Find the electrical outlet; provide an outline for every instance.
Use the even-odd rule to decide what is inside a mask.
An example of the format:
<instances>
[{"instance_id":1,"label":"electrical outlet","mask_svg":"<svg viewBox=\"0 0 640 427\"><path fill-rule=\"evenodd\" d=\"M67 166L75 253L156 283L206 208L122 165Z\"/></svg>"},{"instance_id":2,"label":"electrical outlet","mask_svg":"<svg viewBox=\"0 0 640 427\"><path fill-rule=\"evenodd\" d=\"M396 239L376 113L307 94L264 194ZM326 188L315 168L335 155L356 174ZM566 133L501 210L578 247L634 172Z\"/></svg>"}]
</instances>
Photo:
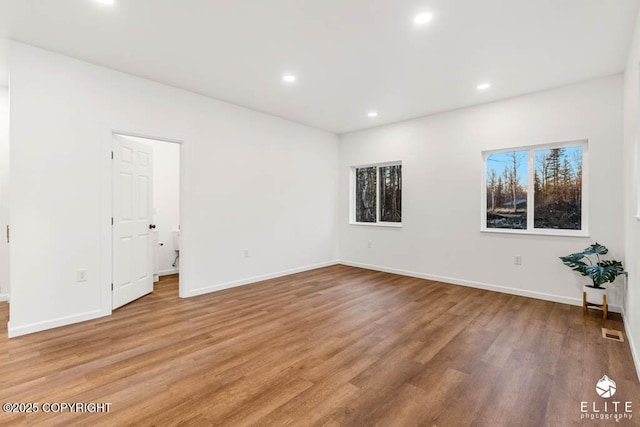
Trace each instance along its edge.
<instances>
[{"instance_id":1,"label":"electrical outlet","mask_svg":"<svg viewBox=\"0 0 640 427\"><path fill-rule=\"evenodd\" d=\"M372 242L373 241L368 241L367 247L370 248L372 248L373 247Z\"/></svg>"},{"instance_id":2,"label":"electrical outlet","mask_svg":"<svg viewBox=\"0 0 640 427\"><path fill-rule=\"evenodd\" d=\"M77 282L83 282L87 281L87 278L88 274L87 270L77 270Z\"/></svg>"},{"instance_id":3,"label":"electrical outlet","mask_svg":"<svg viewBox=\"0 0 640 427\"><path fill-rule=\"evenodd\" d=\"M243 252L244 257L247 258L249 257L249 251L248 249L244 249Z\"/></svg>"},{"instance_id":4,"label":"electrical outlet","mask_svg":"<svg viewBox=\"0 0 640 427\"><path fill-rule=\"evenodd\" d=\"M515 256L514 257L514 264L517 265L522 265L522 257L521 255L517 255Z\"/></svg>"}]
</instances>

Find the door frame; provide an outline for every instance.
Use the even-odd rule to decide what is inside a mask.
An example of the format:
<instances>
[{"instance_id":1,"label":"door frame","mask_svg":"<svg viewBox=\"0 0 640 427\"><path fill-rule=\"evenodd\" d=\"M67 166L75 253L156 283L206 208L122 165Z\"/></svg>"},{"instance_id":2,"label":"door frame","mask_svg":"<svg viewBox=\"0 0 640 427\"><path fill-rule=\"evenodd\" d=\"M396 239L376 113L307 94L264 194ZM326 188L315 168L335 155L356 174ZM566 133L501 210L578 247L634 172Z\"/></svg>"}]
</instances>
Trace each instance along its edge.
<instances>
[{"instance_id":1,"label":"door frame","mask_svg":"<svg viewBox=\"0 0 640 427\"><path fill-rule=\"evenodd\" d=\"M112 226L111 222L113 203L113 185L112 181L113 165L111 155L113 147L113 135L119 135L143 138L169 143L179 144L180 150L180 183L179 187L180 243L180 255L181 261L179 287L179 298L186 298L185 284L189 277L188 270L183 262L185 250L188 255L188 247L185 247L185 232L190 233L186 215L186 202L190 179L186 165L188 144L181 138L158 136L160 132L147 131L124 126L118 126L103 124L102 131L101 158L102 156L101 178L100 235L101 265L100 276L101 290L100 299L102 316L111 315L113 311L112 306L112 285L113 263Z\"/></svg>"}]
</instances>

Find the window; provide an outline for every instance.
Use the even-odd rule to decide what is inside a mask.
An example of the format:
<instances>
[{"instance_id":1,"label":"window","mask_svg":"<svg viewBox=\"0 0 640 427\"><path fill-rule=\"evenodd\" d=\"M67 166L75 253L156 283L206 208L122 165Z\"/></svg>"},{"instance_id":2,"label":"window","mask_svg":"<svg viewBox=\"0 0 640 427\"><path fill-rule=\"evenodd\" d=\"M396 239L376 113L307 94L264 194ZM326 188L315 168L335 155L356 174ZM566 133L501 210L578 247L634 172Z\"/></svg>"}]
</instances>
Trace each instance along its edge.
<instances>
[{"instance_id":1,"label":"window","mask_svg":"<svg viewBox=\"0 0 640 427\"><path fill-rule=\"evenodd\" d=\"M383 225L400 226L402 219L402 165L398 162L358 167L352 168L351 223L360 224Z\"/></svg>"},{"instance_id":2,"label":"window","mask_svg":"<svg viewBox=\"0 0 640 427\"><path fill-rule=\"evenodd\" d=\"M573 142L521 148L512 150L490 151L483 153L485 166L484 183L482 231L530 232L540 234L571 235L587 235L584 172L586 166L587 146L586 141Z\"/></svg>"},{"instance_id":3,"label":"window","mask_svg":"<svg viewBox=\"0 0 640 427\"><path fill-rule=\"evenodd\" d=\"M488 154L486 158L487 176L486 181L487 202L486 211L487 219L486 224L487 228L526 229L527 225L528 160L528 151L508 151Z\"/></svg>"}]
</instances>

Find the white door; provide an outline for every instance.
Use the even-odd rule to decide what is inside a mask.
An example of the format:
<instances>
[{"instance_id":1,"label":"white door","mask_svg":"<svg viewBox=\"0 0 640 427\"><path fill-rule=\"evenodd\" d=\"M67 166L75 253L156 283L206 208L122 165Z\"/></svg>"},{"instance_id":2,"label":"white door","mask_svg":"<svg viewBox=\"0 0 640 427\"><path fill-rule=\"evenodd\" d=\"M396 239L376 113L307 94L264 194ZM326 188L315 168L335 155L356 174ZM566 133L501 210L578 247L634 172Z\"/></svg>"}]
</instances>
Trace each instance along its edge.
<instances>
[{"instance_id":1,"label":"white door","mask_svg":"<svg viewBox=\"0 0 640 427\"><path fill-rule=\"evenodd\" d=\"M145 295L153 291L153 263L151 243L152 216L153 196L152 179L153 175L152 148L130 138L114 135L113 148L113 255L113 270L112 274L113 286L113 309L117 308Z\"/></svg>"}]
</instances>

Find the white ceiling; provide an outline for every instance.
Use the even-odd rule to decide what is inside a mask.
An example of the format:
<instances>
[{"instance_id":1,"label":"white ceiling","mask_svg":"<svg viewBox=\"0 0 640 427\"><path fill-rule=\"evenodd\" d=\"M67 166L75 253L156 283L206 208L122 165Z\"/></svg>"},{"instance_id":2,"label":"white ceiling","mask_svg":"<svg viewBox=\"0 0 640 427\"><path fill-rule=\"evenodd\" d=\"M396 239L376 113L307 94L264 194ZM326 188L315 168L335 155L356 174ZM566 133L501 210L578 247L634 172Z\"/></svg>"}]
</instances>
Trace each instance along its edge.
<instances>
[{"instance_id":1,"label":"white ceiling","mask_svg":"<svg viewBox=\"0 0 640 427\"><path fill-rule=\"evenodd\" d=\"M94 0L0 0L0 37L18 41L327 130L341 133L518 95L622 72L640 0L215 0L116 0L114 8L100 5ZM422 28L413 24L414 15L424 11L432 12L435 18ZM299 80L294 84L282 84L283 73L294 73ZM0 61L0 85L6 82L6 61ZM485 92L476 91L476 85L489 80L493 87ZM380 112L374 120L366 115L371 109Z\"/></svg>"}]
</instances>

